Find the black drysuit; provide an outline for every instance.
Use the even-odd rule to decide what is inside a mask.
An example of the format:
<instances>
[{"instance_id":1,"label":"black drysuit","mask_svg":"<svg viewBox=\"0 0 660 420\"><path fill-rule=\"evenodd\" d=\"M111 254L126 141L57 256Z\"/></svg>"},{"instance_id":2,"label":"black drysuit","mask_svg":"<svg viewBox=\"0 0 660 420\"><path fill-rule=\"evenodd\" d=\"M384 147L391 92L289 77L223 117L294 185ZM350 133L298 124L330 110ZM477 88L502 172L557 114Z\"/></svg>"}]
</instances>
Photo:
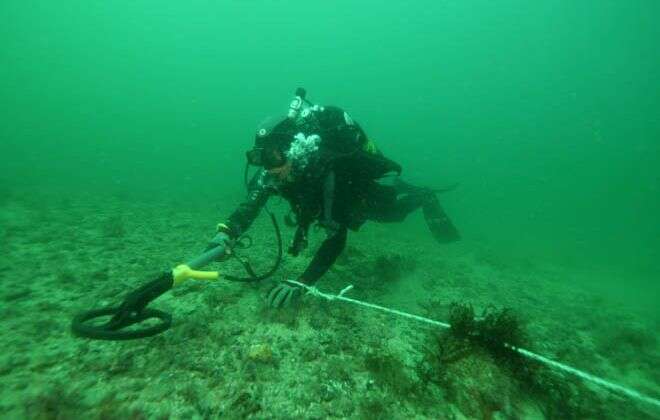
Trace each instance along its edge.
<instances>
[{"instance_id":1,"label":"black drysuit","mask_svg":"<svg viewBox=\"0 0 660 420\"><path fill-rule=\"evenodd\" d=\"M313 284L330 268L345 247L348 229L356 230L367 220L382 222L399 222L428 199L429 193L409 192L401 196L398 188L377 183L377 179L390 172L401 172L400 166L377 152L362 130L342 109L335 107L324 107L309 114L310 123L297 126L293 136L299 132L305 135L318 134L321 139L319 148L303 169L293 169L292 181L278 183L273 175L262 169L253 177L248 187L248 197L229 217L225 223L234 237L239 236L247 230L271 195L280 195L288 201L296 217L298 227L295 235L293 248L306 239L308 228L312 223L317 222L326 228L327 236L317 251L310 264L298 280L307 284Z\"/></svg>"}]
</instances>

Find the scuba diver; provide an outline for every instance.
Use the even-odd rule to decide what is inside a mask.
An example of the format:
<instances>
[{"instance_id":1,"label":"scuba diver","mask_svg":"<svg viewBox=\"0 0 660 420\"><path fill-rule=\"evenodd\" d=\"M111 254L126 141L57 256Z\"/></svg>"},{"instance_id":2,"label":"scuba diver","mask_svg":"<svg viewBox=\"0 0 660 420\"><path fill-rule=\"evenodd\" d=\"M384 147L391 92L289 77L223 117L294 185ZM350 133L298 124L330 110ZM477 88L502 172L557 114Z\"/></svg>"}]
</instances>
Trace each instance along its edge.
<instances>
[{"instance_id":1,"label":"scuba diver","mask_svg":"<svg viewBox=\"0 0 660 420\"><path fill-rule=\"evenodd\" d=\"M288 254L296 256L306 247L309 227L314 223L325 229L326 236L307 267L297 280L302 283L311 285L324 275L345 248L348 230L356 231L368 220L379 222L401 222L412 212L421 207L430 230L439 243L449 243L459 239L459 233L438 202L436 194L443 191L414 186L401 180L401 166L383 155L361 127L340 107L314 105L305 99L305 90L299 87L286 116L267 120L258 127L253 148L246 153L248 164L260 168L249 182L247 198L224 222L218 225L218 233L209 244L207 249L234 242L245 233L271 196L278 195L289 201L296 229ZM267 294L267 303L273 307L281 307L289 304L302 292L300 287L285 280L276 284ZM384 183L386 175L396 175L390 185Z\"/></svg>"}]
</instances>

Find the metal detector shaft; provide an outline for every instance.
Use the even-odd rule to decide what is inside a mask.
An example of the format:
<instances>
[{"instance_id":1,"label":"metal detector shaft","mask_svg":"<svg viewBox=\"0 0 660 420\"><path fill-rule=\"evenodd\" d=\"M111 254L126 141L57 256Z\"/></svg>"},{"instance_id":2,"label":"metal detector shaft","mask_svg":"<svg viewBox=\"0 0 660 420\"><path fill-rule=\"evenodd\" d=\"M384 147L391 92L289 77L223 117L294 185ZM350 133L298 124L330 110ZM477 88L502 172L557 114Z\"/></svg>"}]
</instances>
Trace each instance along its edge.
<instances>
[{"instance_id":1,"label":"metal detector shaft","mask_svg":"<svg viewBox=\"0 0 660 420\"><path fill-rule=\"evenodd\" d=\"M218 246L210 249L185 264L194 270L198 270L221 257L225 252L225 246L223 243L224 234L218 234L210 243L218 243Z\"/></svg>"}]
</instances>

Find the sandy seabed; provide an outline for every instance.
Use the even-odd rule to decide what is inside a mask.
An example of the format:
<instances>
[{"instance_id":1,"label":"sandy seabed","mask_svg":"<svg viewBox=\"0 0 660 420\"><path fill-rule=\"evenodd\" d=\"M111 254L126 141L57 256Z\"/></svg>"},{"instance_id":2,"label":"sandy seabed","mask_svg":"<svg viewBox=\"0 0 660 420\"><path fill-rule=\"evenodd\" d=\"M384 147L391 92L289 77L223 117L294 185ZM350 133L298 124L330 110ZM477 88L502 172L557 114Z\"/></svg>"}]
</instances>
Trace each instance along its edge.
<instances>
[{"instance_id":1,"label":"sandy seabed","mask_svg":"<svg viewBox=\"0 0 660 420\"><path fill-rule=\"evenodd\" d=\"M152 338L120 342L93 341L72 336L69 322L78 311L117 304L127 292L202 251L216 224L231 208L180 207L171 202L135 202L114 198L56 198L38 195L5 197L0 203L2 258L0 262L0 417L10 419L116 419L278 418L488 419L553 418L630 419L660 418L660 410L604 390L567 375L540 368L534 378L524 377L484 349L466 347L445 331L388 314L306 295L295 307L278 311L265 306L264 296L275 280L294 277L304 269L324 233L313 229L310 248L297 258L287 256L275 278L258 284L187 281L151 304L174 315L173 328ZM418 226L412 228L403 226L368 224L359 232L349 234L349 245L332 270L317 285L321 290L335 293L352 283L351 297L446 322L451 302L471 303L477 312L490 306L512 308L524 322L534 351L656 397L660 396L660 317L582 287L591 277L604 275L543 260L504 253L487 244L468 240L449 246L439 246ZM243 252L261 272L268 268L277 252L268 218L261 215L250 232L255 245ZM238 264L229 261L213 268L242 275ZM281 202L270 205L280 216L286 210ZM290 228L282 227L286 246L293 233Z\"/></svg>"}]
</instances>

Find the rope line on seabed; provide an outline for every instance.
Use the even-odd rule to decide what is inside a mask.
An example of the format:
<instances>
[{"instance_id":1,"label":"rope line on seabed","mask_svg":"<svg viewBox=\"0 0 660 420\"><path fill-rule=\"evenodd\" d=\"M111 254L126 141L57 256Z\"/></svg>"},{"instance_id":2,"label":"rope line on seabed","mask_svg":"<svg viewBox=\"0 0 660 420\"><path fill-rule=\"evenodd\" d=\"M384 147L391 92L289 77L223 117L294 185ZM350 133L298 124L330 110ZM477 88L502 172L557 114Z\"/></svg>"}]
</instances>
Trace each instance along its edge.
<instances>
[{"instance_id":1,"label":"rope line on seabed","mask_svg":"<svg viewBox=\"0 0 660 420\"><path fill-rule=\"evenodd\" d=\"M627 396L631 398L660 408L660 400L643 394L635 390L609 381L548 358L525 349L513 346L505 343L506 347L526 357L562 371L579 377L587 381ZM452 327L450 324L397 310L347 297L343 295L354 287L350 285L341 290L339 294L330 294L322 292L316 288L293 280L286 281L295 284L307 290L309 294L331 301L338 300L378 310L422 322L447 329Z\"/></svg>"}]
</instances>

